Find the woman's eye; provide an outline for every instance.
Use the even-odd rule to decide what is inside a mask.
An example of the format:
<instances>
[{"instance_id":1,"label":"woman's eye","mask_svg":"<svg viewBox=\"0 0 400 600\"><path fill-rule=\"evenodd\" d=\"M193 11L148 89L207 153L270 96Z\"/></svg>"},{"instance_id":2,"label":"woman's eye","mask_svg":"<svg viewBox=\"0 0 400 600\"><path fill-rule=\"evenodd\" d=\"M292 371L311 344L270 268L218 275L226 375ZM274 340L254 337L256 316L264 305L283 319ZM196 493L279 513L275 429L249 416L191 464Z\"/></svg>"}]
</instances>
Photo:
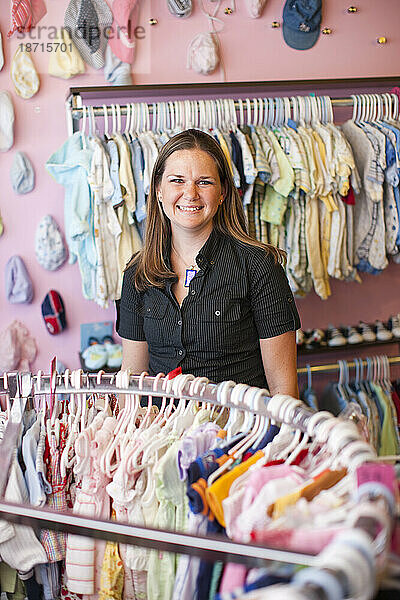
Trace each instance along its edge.
<instances>
[{"instance_id":1,"label":"woman's eye","mask_svg":"<svg viewBox=\"0 0 400 600\"><path fill-rule=\"evenodd\" d=\"M170 180L170 182L175 183L182 183L183 181L183 179L179 178L174 178Z\"/></svg>"},{"instance_id":2,"label":"woman's eye","mask_svg":"<svg viewBox=\"0 0 400 600\"><path fill-rule=\"evenodd\" d=\"M202 185L207 185L211 184L211 181L207 180L201 180L199 183Z\"/></svg>"}]
</instances>

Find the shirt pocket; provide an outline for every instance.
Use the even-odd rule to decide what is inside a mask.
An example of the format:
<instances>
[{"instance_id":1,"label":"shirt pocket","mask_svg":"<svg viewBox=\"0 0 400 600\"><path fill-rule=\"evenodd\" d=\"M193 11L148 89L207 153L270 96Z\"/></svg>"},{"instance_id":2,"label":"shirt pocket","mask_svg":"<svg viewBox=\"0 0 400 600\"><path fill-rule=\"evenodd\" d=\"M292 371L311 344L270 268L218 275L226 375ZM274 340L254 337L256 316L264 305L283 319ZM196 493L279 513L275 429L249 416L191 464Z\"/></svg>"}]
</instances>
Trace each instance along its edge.
<instances>
[{"instance_id":1,"label":"shirt pocket","mask_svg":"<svg viewBox=\"0 0 400 600\"><path fill-rule=\"evenodd\" d=\"M241 305L238 300L226 298L216 299L210 298L204 300L200 310L198 319L199 323L199 329L200 345L209 350L212 349L223 354L227 349L231 349L237 346L241 330Z\"/></svg>"},{"instance_id":2,"label":"shirt pocket","mask_svg":"<svg viewBox=\"0 0 400 600\"><path fill-rule=\"evenodd\" d=\"M152 296L144 298L142 310L143 311L144 325L143 325L145 336L149 346L149 349L156 348L164 345L165 341L164 332L166 328L165 318L167 307L167 299Z\"/></svg>"}]
</instances>

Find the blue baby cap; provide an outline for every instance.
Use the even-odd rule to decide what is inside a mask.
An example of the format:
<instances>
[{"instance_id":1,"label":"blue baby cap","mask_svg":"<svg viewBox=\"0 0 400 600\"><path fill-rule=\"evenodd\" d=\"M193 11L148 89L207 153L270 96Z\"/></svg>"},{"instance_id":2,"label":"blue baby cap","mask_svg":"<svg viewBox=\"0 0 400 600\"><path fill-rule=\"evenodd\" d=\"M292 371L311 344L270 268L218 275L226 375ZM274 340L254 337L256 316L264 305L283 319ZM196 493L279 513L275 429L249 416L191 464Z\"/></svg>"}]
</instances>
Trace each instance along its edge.
<instances>
[{"instance_id":1,"label":"blue baby cap","mask_svg":"<svg viewBox=\"0 0 400 600\"><path fill-rule=\"evenodd\" d=\"M10 175L12 186L14 190L17 194L25 194L30 192L33 190L35 183L35 176L33 167L29 159L24 153L19 151L15 154L13 162L11 166Z\"/></svg>"},{"instance_id":2,"label":"blue baby cap","mask_svg":"<svg viewBox=\"0 0 400 600\"><path fill-rule=\"evenodd\" d=\"M31 304L33 297L33 287L32 282L24 262L20 256L16 255L10 258L6 264L5 269L5 288L7 300L12 304L23 303Z\"/></svg>"},{"instance_id":3,"label":"blue baby cap","mask_svg":"<svg viewBox=\"0 0 400 600\"><path fill-rule=\"evenodd\" d=\"M288 46L298 50L307 50L314 46L319 37L321 20L322 4L322 0L286 0L283 11L283 37Z\"/></svg>"},{"instance_id":4,"label":"blue baby cap","mask_svg":"<svg viewBox=\"0 0 400 600\"><path fill-rule=\"evenodd\" d=\"M54 218L50 215L45 215L39 223L35 233L35 255L40 265L46 270L53 271L57 269L64 263L67 258L67 251L62 234L58 225Z\"/></svg>"},{"instance_id":5,"label":"blue baby cap","mask_svg":"<svg viewBox=\"0 0 400 600\"><path fill-rule=\"evenodd\" d=\"M107 45L105 56L104 76L106 81L115 86L122 85L132 85L131 64L123 62L113 54L111 47Z\"/></svg>"}]
</instances>

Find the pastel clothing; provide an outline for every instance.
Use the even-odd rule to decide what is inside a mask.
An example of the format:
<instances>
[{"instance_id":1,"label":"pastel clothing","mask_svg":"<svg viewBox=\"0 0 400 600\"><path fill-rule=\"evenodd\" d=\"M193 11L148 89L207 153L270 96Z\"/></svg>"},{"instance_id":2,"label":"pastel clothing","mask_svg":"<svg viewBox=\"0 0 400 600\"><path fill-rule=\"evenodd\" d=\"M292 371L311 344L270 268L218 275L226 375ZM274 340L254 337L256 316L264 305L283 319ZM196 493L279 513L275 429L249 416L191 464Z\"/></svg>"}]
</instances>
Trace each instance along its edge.
<instances>
[{"instance_id":1,"label":"pastel clothing","mask_svg":"<svg viewBox=\"0 0 400 600\"><path fill-rule=\"evenodd\" d=\"M47 474L48 480L51 486L51 492L47 497L47 506L59 512L66 512L68 508L66 492L66 487L67 483L66 478L61 476L60 461L61 455L65 445L65 436L61 435L59 441L53 431L48 439L49 449L49 454L47 464ZM41 530L40 539L46 551L49 562L56 562L64 559L66 551L66 533L48 530Z\"/></svg>"},{"instance_id":2,"label":"pastel clothing","mask_svg":"<svg viewBox=\"0 0 400 600\"><path fill-rule=\"evenodd\" d=\"M23 525L13 525L0 520L0 558L12 568L24 572L28 572L36 565L42 564L47 562L46 552L34 533L31 527ZM4 496L6 501L18 504L25 504L29 503L29 498L21 468L18 462L17 457L15 452L11 463L8 481Z\"/></svg>"},{"instance_id":3,"label":"pastel clothing","mask_svg":"<svg viewBox=\"0 0 400 600\"><path fill-rule=\"evenodd\" d=\"M92 228L93 213L92 208L92 199L88 180L93 152L88 140L82 133L76 132L46 161L46 168L56 181L65 187L64 208L65 234L69 252L69 262L74 263L77 259L81 275L83 295L85 299L91 300L95 298L95 278L97 261L95 243Z\"/></svg>"},{"instance_id":4,"label":"pastel clothing","mask_svg":"<svg viewBox=\"0 0 400 600\"><path fill-rule=\"evenodd\" d=\"M38 418L29 429L25 433L22 440L22 454L25 466L25 471L24 475L27 489L29 494L29 500L31 505L35 507L40 507L45 505L46 501L46 490L44 489L42 480L36 470L36 457L37 453L41 427L40 421Z\"/></svg>"},{"instance_id":5,"label":"pastel clothing","mask_svg":"<svg viewBox=\"0 0 400 600\"><path fill-rule=\"evenodd\" d=\"M119 295L120 275L118 265L118 257L119 237L122 231L112 203L112 199L114 192L114 185L111 179L110 174L107 155L99 139L95 139L93 143L94 149L89 177L89 182L94 200L93 209L94 235L97 254L96 277L96 301L101 307L107 308L109 300L115 300Z\"/></svg>"}]
</instances>

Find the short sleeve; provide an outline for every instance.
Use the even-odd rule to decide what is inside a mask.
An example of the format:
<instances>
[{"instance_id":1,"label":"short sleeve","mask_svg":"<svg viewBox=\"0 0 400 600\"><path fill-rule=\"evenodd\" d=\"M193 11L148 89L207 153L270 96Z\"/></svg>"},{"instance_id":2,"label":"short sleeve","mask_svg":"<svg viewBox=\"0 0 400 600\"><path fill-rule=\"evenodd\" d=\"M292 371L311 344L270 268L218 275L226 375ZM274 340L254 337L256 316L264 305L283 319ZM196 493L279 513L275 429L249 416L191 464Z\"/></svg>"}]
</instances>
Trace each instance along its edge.
<instances>
[{"instance_id":1,"label":"short sleeve","mask_svg":"<svg viewBox=\"0 0 400 600\"><path fill-rule=\"evenodd\" d=\"M134 283L134 270L131 268L124 271L121 295L121 299L116 302L116 311L117 315L116 324L116 330L120 337L137 341L145 341L145 337L143 327L143 318L141 308L141 294L136 289Z\"/></svg>"},{"instance_id":2,"label":"short sleeve","mask_svg":"<svg viewBox=\"0 0 400 600\"><path fill-rule=\"evenodd\" d=\"M260 339L274 337L289 331L295 331L301 326L298 311L286 275L282 266L276 262L272 254L257 249L252 259L250 271L251 301L254 321Z\"/></svg>"}]
</instances>

